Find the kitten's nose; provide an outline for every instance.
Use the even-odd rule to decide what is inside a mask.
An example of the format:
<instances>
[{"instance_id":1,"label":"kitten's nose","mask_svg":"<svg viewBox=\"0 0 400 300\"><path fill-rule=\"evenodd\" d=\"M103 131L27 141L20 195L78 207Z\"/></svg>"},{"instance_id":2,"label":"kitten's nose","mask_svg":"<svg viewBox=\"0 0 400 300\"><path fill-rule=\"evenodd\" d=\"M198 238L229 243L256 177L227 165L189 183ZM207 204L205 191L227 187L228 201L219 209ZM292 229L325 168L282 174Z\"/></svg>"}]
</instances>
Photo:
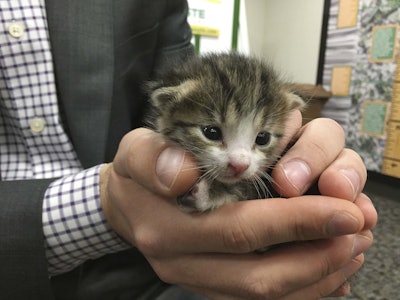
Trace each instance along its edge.
<instances>
[{"instance_id":1,"label":"kitten's nose","mask_svg":"<svg viewBox=\"0 0 400 300\"><path fill-rule=\"evenodd\" d=\"M232 172L234 176L238 176L245 172L249 167L249 164L247 163L229 163L228 167Z\"/></svg>"}]
</instances>

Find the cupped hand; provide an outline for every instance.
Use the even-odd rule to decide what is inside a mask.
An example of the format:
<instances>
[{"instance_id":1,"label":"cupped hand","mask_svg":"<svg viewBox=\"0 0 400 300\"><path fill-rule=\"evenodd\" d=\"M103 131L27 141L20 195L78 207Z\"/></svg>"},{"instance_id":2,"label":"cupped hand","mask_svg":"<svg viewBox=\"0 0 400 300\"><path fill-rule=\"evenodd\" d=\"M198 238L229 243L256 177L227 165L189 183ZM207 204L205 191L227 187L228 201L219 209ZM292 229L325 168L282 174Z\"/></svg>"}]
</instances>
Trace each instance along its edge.
<instances>
[{"instance_id":1,"label":"cupped hand","mask_svg":"<svg viewBox=\"0 0 400 300\"><path fill-rule=\"evenodd\" d=\"M344 148L345 138L344 132L341 126L333 120L324 118L314 119L298 130L301 119L299 112L295 110L287 122L285 138L282 148L291 143L291 147L279 161L272 173L276 189L283 197L293 197L303 195L316 181L321 195L344 199L354 202L363 212L365 219L365 229L372 229L377 223L377 213L369 198L362 193L367 179L366 167L358 154L350 149Z\"/></svg>"},{"instance_id":2,"label":"cupped hand","mask_svg":"<svg viewBox=\"0 0 400 300\"><path fill-rule=\"evenodd\" d=\"M365 196L360 193L355 199L355 203L334 196L297 196L292 198L245 201L226 205L212 212L201 214L187 214L178 209L174 199L189 189L197 179L199 174L194 160L189 154L165 141L160 135L145 129L138 129L127 134L122 141L114 162L103 167L101 175L101 199L106 218L119 235L142 252L160 278L169 283L180 285L213 298L232 299L316 299L330 294L339 288L349 276L358 270L363 262L363 252L372 244L372 236L369 230L374 222L373 207ZM305 241L278 247L260 255L253 251L266 246L285 243L293 241ZM354 164L356 174L360 174L360 188L364 180L363 165L358 162ZM320 173L332 166L339 153L333 159L324 159ZM310 182L318 176L318 166L311 166ZM278 180L281 187L290 189L290 181ZM302 154L296 152L295 144L290 155L303 158ZM306 139L304 128L296 144ZM346 162L348 155L344 152L344 157Z\"/></svg>"},{"instance_id":3,"label":"cupped hand","mask_svg":"<svg viewBox=\"0 0 400 300\"><path fill-rule=\"evenodd\" d=\"M334 120L322 118L313 120L297 131L300 120L298 112L294 112L287 122L285 138L282 147L286 147L289 142L293 145L278 163L273 172L275 187L282 195L288 197L302 195L316 182L320 194L353 201L364 214L364 230L368 231L375 227L377 220L377 213L370 199L362 192L367 178L366 169L360 157L355 151L344 148L345 138L343 129ZM335 293L340 296L348 292L348 286L345 285Z\"/></svg>"}]
</instances>

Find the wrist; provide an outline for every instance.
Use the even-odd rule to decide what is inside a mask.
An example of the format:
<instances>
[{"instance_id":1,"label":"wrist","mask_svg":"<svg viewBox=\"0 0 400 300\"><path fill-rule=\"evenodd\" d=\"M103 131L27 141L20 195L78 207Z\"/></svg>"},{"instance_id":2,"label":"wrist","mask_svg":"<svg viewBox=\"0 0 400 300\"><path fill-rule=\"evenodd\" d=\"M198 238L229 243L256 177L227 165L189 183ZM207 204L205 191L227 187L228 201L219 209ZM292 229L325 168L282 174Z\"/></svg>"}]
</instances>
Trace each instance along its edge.
<instances>
[{"instance_id":1,"label":"wrist","mask_svg":"<svg viewBox=\"0 0 400 300\"><path fill-rule=\"evenodd\" d=\"M95 259L106 254L117 252L131 247L119 238L108 222L103 211L100 198L100 172L104 166L96 166L94 167L60 179L55 181L47 188L43 204L43 232L45 237L46 253L50 274L56 274L63 273L90 259Z\"/></svg>"},{"instance_id":2,"label":"wrist","mask_svg":"<svg viewBox=\"0 0 400 300\"><path fill-rule=\"evenodd\" d=\"M129 240L129 230L130 226L122 212L114 205L111 192L110 184L112 176L118 176L114 170L114 163L109 163L103 165L99 173L99 179L100 201L103 213L108 224L115 232L125 243L132 244ZM113 181L116 182L116 180Z\"/></svg>"},{"instance_id":3,"label":"wrist","mask_svg":"<svg viewBox=\"0 0 400 300\"><path fill-rule=\"evenodd\" d=\"M99 180L100 200L101 206L104 214L108 222L109 218L109 207L108 203L109 203L108 197L109 199L108 187L109 179L113 165L112 163L107 163L109 164L104 164L101 168L99 174Z\"/></svg>"}]
</instances>

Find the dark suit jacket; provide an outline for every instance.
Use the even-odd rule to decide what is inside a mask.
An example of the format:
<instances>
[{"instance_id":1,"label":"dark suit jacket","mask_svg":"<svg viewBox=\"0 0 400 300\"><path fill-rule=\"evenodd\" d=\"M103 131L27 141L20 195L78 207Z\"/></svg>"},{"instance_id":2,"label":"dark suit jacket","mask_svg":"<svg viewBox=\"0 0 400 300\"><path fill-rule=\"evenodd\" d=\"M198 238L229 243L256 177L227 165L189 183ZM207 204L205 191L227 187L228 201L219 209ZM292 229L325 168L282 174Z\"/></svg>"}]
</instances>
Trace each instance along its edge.
<instances>
[{"instance_id":1,"label":"dark suit jacket","mask_svg":"<svg viewBox=\"0 0 400 300\"><path fill-rule=\"evenodd\" d=\"M88 167L112 160L121 137L131 129L140 126L146 100L141 91L140 83L158 73L169 63L192 53L190 30L186 22L187 5L185 0L46 0L46 6L52 50L55 67L57 89L62 120L84 167ZM0 182L0 299L52 299L54 293L58 299L151 299L162 286L139 252L131 251L104 257L97 261L91 261L70 273L48 280L42 229L42 202L44 193L51 180L29 180L14 182Z\"/></svg>"}]
</instances>

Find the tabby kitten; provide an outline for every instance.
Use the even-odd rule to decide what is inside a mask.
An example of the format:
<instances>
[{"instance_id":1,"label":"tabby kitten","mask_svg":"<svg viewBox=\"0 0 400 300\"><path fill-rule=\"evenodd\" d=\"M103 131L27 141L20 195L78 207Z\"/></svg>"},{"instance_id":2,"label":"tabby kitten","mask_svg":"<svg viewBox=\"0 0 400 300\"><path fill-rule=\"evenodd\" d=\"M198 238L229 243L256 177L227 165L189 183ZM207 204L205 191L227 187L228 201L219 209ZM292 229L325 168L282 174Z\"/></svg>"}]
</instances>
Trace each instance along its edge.
<instances>
[{"instance_id":1,"label":"tabby kitten","mask_svg":"<svg viewBox=\"0 0 400 300\"><path fill-rule=\"evenodd\" d=\"M264 180L271 180L267 172L279 157L278 148L279 140L283 137L284 123L290 111L301 108L304 104L301 98L291 93L272 68L260 60L233 53L216 53L194 58L189 61L172 68L159 81L149 82L148 87L152 105L152 112L148 121L155 130L161 133L168 139L177 143L196 157L202 176L194 187L186 194L178 198L179 205L186 211L201 211L212 210L226 203L242 200L268 197L269 192Z\"/></svg>"}]
</instances>

